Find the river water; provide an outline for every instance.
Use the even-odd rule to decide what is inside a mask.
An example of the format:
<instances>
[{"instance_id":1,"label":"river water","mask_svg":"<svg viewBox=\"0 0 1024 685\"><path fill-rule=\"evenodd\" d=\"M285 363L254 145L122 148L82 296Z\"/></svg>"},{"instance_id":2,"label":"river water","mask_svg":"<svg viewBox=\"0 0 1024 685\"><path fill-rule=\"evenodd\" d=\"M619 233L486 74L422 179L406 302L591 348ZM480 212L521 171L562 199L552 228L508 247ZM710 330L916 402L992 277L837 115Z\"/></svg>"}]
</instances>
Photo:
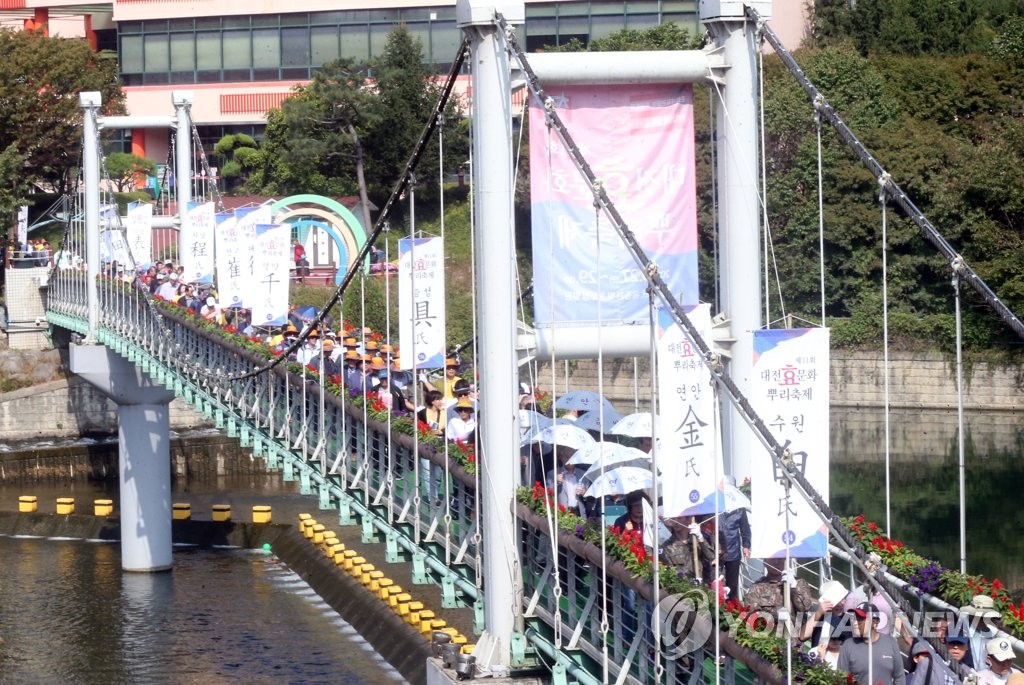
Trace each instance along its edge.
<instances>
[{"instance_id":1,"label":"river water","mask_svg":"<svg viewBox=\"0 0 1024 685\"><path fill-rule=\"evenodd\" d=\"M172 573L123 574L118 543L0 537L0 682L7 684L97 684L338 683L356 685L404 682L401 676L299 578L273 556L254 551L175 548Z\"/></svg>"},{"instance_id":2,"label":"river water","mask_svg":"<svg viewBox=\"0 0 1024 685\"><path fill-rule=\"evenodd\" d=\"M175 547L171 573L127 574L121 571L119 544L90 541L0 537L0 684L99 684L335 683L362 685L405 682L399 673L301 579L273 556L261 551ZM316 514L316 499L298 494L297 484L242 476L207 484L176 484L172 500L192 503L193 518L209 520L213 504L231 504L235 520L249 520L252 505L272 505L275 523L295 522L300 511ZM52 511L56 497L74 496L80 513L89 513L94 497L118 498L117 484L41 484L0 487L0 509L16 511L19 494L36 494L41 511Z\"/></svg>"}]
</instances>

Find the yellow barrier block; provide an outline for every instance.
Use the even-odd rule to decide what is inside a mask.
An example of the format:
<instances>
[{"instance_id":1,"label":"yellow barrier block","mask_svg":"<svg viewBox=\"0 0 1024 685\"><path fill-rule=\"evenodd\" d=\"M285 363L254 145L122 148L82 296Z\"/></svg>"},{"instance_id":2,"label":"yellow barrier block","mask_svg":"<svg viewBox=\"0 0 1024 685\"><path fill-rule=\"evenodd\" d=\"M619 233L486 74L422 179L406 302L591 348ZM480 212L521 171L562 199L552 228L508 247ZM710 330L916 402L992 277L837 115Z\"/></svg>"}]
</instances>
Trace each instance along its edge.
<instances>
[{"instance_id":1,"label":"yellow barrier block","mask_svg":"<svg viewBox=\"0 0 1024 685\"><path fill-rule=\"evenodd\" d=\"M191 520L191 505L188 503L172 503L172 516L173 520Z\"/></svg>"},{"instance_id":2,"label":"yellow barrier block","mask_svg":"<svg viewBox=\"0 0 1024 685\"><path fill-rule=\"evenodd\" d=\"M405 620L412 625L417 626L419 625L421 611L425 611L422 602L416 601L408 603L408 612L405 616Z\"/></svg>"},{"instance_id":3,"label":"yellow barrier block","mask_svg":"<svg viewBox=\"0 0 1024 685\"><path fill-rule=\"evenodd\" d=\"M383 601L387 601L390 593L390 589L394 586L394 582L391 578L382 577L377 582L377 594Z\"/></svg>"},{"instance_id":4,"label":"yellow barrier block","mask_svg":"<svg viewBox=\"0 0 1024 685\"><path fill-rule=\"evenodd\" d=\"M359 569L360 566L366 562L365 558L358 556L351 556L347 561L344 568L351 573L354 573L354 569Z\"/></svg>"},{"instance_id":5,"label":"yellow barrier block","mask_svg":"<svg viewBox=\"0 0 1024 685\"><path fill-rule=\"evenodd\" d=\"M302 531L306 538L312 540L314 536L314 527L318 523L313 519L309 519L304 522L304 527Z\"/></svg>"},{"instance_id":6,"label":"yellow barrier block","mask_svg":"<svg viewBox=\"0 0 1024 685\"><path fill-rule=\"evenodd\" d=\"M231 504L216 504L212 506L212 520L216 522L227 522L231 520Z\"/></svg>"},{"instance_id":7,"label":"yellow barrier block","mask_svg":"<svg viewBox=\"0 0 1024 685\"><path fill-rule=\"evenodd\" d=\"M447 626L447 624L445 620L437 618L423 620L421 615L420 633L426 636L431 636L434 631L438 631Z\"/></svg>"},{"instance_id":8,"label":"yellow barrier block","mask_svg":"<svg viewBox=\"0 0 1024 685\"><path fill-rule=\"evenodd\" d=\"M272 520L272 507L268 505L254 505L252 508L252 520L254 524L269 524Z\"/></svg>"},{"instance_id":9,"label":"yellow barrier block","mask_svg":"<svg viewBox=\"0 0 1024 685\"><path fill-rule=\"evenodd\" d=\"M37 496L31 495L24 495L19 497L19 512L24 513L32 513L38 511L38 503Z\"/></svg>"},{"instance_id":10,"label":"yellow barrier block","mask_svg":"<svg viewBox=\"0 0 1024 685\"><path fill-rule=\"evenodd\" d=\"M352 566L353 560L357 555L356 550L347 549L342 553L343 557L343 560L341 564L344 570L350 570Z\"/></svg>"},{"instance_id":11,"label":"yellow barrier block","mask_svg":"<svg viewBox=\"0 0 1024 685\"><path fill-rule=\"evenodd\" d=\"M399 599L399 614L406 618L413 610L418 611L423 608L422 603L417 601L412 601L411 596L407 593L403 593L403 596L408 596L403 603L401 595Z\"/></svg>"},{"instance_id":12,"label":"yellow barrier block","mask_svg":"<svg viewBox=\"0 0 1024 685\"><path fill-rule=\"evenodd\" d=\"M397 615L404 616L408 611L408 604L411 600L411 595L403 592L394 597L395 603L391 606Z\"/></svg>"},{"instance_id":13,"label":"yellow barrier block","mask_svg":"<svg viewBox=\"0 0 1024 685\"><path fill-rule=\"evenodd\" d=\"M435 616L434 611L427 609L422 609L418 614L416 621L410 621L414 627L422 633L424 624L428 625L434 620Z\"/></svg>"},{"instance_id":14,"label":"yellow barrier block","mask_svg":"<svg viewBox=\"0 0 1024 685\"><path fill-rule=\"evenodd\" d=\"M375 570L369 573L369 581L368 586L371 592L378 594L380 589L379 582L383 579L384 573L378 570Z\"/></svg>"},{"instance_id":15,"label":"yellow barrier block","mask_svg":"<svg viewBox=\"0 0 1024 685\"><path fill-rule=\"evenodd\" d=\"M462 645L461 650L461 654L472 654L475 649L476 645L475 643L471 644L466 644Z\"/></svg>"},{"instance_id":16,"label":"yellow barrier block","mask_svg":"<svg viewBox=\"0 0 1024 685\"><path fill-rule=\"evenodd\" d=\"M397 610L398 602L398 597L402 595L404 592L400 585L392 585L388 590L387 600L390 607Z\"/></svg>"},{"instance_id":17,"label":"yellow barrier block","mask_svg":"<svg viewBox=\"0 0 1024 685\"><path fill-rule=\"evenodd\" d=\"M345 551L345 547L343 543L335 542L328 548L326 552L329 557L333 559L337 559L337 557L341 556L341 553Z\"/></svg>"},{"instance_id":18,"label":"yellow barrier block","mask_svg":"<svg viewBox=\"0 0 1024 685\"><path fill-rule=\"evenodd\" d=\"M325 536L321 547L325 554L329 556L332 554L332 547L340 542L336 535L332 532L328 531Z\"/></svg>"},{"instance_id":19,"label":"yellow barrier block","mask_svg":"<svg viewBox=\"0 0 1024 685\"><path fill-rule=\"evenodd\" d=\"M452 628L446 628L444 632L453 631L452 638L451 642L459 645L463 645L467 644L467 638L463 635L458 633L456 629Z\"/></svg>"},{"instance_id":20,"label":"yellow barrier block","mask_svg":"<svg viewBox=\"0 0 1024 685\"><path fill-rule=\"evenodd\" d=\"M312 520L311 514L307 513L301 513L298 515L299 525L300 531L304 531L305 522Z\"/></svg>"},{"instance_id":21,"label":"yellow barrier block","mask_svg":"<svg viewBox=\"0 0 1024 685\"><path fill-rule=\"evenodd\" d=\"M375 567L372 563L364 563L356 567L354 565L353 572L353 576L365 585L369 585L369 574L377 569Z\"/></svg>"},{"instance_id":22,"label":"yellow barrier block","mask_svg":"<svg viewBox=\"0 0 1024 685\"><path fill-rule=\"evenodd\" d=\"M114 508L112 500L108 499L98 499L94 501L94 515L98 517L112 516Z\"/></svg>"},{"instance_id":23,"label":"yellow barrier block","mask_svg":"<svg viewBox=\"0 0 1024 685\"><path fill-rule=\"evenodd\" d=\"M313 535L312 539L314 544L319 544L323 542L324 536L325 528L324 524L317 523L313 527Z\"/></svg>"},{"instance_id":24,"label":"yellow barrier block","mask_svg":"<svg viewBox=\"0 0 1024 685\"><path fill-rule=\"evenodd\" d=\"M74 498L58 498L56 501L56 513L60 515L69 515L74 514L75 508L75 503Z\"/></svg>"}]
</instances>

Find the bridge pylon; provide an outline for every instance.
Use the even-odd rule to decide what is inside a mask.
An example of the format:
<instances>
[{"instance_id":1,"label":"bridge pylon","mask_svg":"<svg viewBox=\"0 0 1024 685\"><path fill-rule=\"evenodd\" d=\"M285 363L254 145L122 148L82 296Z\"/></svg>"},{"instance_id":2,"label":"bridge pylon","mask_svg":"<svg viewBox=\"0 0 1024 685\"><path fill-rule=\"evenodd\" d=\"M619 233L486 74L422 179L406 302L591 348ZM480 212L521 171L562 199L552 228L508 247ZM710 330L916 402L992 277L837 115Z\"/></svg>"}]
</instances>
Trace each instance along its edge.
<instances>
[{"instance_id":1,"label":"bridge pylon","mask_svg":"<svg viewBox=\"0 0 1024 685\"><path fill-rule=\"evenodd\" d=\"M172 530L169 434L169 404L175 394L155 382L139 368L103 345L72 344L70 348L70 369L102 392L117 404L118 426L120 509L120 534L123 570L127 571L150 572L169 570L172 565Z\"/></svg>"}]
</instances>

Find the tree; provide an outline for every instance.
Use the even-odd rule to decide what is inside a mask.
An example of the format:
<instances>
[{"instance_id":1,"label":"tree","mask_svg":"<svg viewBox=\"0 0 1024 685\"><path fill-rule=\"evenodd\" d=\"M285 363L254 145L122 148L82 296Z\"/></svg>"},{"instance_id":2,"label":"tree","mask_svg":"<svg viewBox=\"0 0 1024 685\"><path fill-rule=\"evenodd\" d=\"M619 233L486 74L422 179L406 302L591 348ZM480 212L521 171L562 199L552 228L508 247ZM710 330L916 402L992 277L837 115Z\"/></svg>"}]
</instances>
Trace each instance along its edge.
<instances>
[{"instance_id":1,"label":"tree","mask_svg":"<svg viewBox=\"0 0 1024 685\"><path fill-rule=\"evenodd\" d=\"M226 190L230 185L245 184L250 172L258 162L259 158L258 146L252 137L242 133L225 135L215 144L214 153L220 160L219 176L225 181Z\"/></svg>"},{"instance_id":2,"label":"tree","mask_svg":"<svg viewBox=\"0 0 1024 685\"><path fill-rule=\"evenodd\" d=\"M82 118L78 94L84 91L101 92L104 114L124 113L123 93L117 77L117 66L114 60L100 58L84 40L45 37L40 31L15 31L4 29L0 31L0 54L4 55L4 68L0 73L0 149L6 150L12 145L26 159L22 174L53 187L57 192L66 193L72 188L72 173L80 164ZM2 185L10 187L11 178L1 178Z\"/></svg>"},{"instance_id":3,"label":"tree","mask_svg":"<svg viewBox=\"0 0 1024 685\"><path fill-rule=\"evenodd\" d=\"M156 164L151 160L130 153L116 152L107 156L105 161L107 173L119 192L126 192L134 189L136 180L141 177L148 177L156 174Z\"/></svg>"},{"instance_id":4,"label":"tree","mask_svg":"<svg viewBox=\"0 0 1024 685\"><path fill-rule=\"evenodd\" d=\"M423 65L423 45L401 24L390 33L384 53L370 64L360 64L348 59L335 60L316 72L310 84L297 87L279 110L269 112L266 136L254 161L249 187L258 187L263 192L313 192L328 195L360 194L364 207L368 207L371 199L379 205L387 198L398 179L438 100L439 88ZM454 169L468 156L468 132L465 127L449 123L445 128L446 169ZM432 143L420 160L421 180L439 167L437 145ZM418 198L429 199L438 195L437 184L423 183ZM448 123L460 121L454 101L445 112Z\"/></svg>"}]
</instances>

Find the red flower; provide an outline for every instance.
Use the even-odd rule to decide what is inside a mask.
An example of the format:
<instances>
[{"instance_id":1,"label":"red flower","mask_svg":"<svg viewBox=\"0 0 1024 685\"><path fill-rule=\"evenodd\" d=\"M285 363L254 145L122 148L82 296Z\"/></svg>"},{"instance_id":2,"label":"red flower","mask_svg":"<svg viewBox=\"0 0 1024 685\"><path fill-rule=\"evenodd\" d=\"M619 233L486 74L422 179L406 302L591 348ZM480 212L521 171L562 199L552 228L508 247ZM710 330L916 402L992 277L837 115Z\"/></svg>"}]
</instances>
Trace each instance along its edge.
<instances>
[{"instance_id":1,"label":"red flower","mask_svg":"<svg viewBox=\"0 0 1024 685\"><path fill-rule=\"evenodd\" d=\"M877 532L878 531L878 527L876 523L871 521L868 525L869 530L873 532Z\"/></svg>"},{"instance_id":2,"label":"red flower","mask_svg":"<svg viewBox=\"0 0 1024 685\"><path fill-rule=\"evenodd\" d=\"M859 524L864 522L866 520L865 519L864 515L858 515L854 520L854 522Z\"/></svg>"}]
</instances>

